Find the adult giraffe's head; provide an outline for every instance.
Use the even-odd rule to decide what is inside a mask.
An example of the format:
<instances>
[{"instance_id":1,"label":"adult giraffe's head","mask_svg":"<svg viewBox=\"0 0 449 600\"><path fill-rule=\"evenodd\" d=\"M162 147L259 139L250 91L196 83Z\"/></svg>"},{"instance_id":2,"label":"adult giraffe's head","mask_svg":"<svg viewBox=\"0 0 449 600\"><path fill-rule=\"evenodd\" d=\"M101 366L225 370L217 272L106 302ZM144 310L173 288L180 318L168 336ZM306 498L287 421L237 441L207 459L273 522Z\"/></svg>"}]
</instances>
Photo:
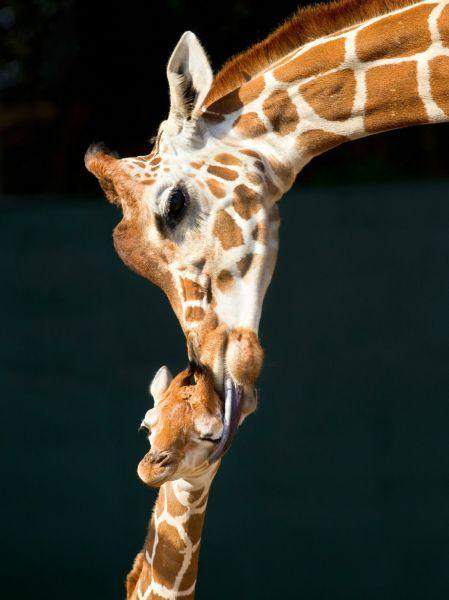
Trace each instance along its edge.
<instances>
[{"instance_id":1,"label":"adult giraffe's head","mask_svg":"<svg viewBox=\"0 0 449 600\"><path fill-rule=\"evenodd\" d=\"M231 127L223 115L239 108L240 100L231 94L220 112L212 106L205 110L205 100L211 88L213 76L206 54L194 34L187 32L182 36L169 61L167 71L170 93L170 110L168 118L161 125L153 148L149 155L120 160L100 146L91 146L86 155L86 166L98 179L109 201L122 208L123 218L114 231L114 244L119 255L128 266L160 287L168 297L185 333L190 360L206 366L212 371L217 389L224 397L227 386L229 399L243 415L253 412L256 403L255 386L262 364L263 354L258 338L258 329L264 295L271 278L277 254L277 233L279 222L275 201L281 194L282 184L252 140L251 128L258 125L244 120L240 127Z\"/></svg>"}]
</instances>

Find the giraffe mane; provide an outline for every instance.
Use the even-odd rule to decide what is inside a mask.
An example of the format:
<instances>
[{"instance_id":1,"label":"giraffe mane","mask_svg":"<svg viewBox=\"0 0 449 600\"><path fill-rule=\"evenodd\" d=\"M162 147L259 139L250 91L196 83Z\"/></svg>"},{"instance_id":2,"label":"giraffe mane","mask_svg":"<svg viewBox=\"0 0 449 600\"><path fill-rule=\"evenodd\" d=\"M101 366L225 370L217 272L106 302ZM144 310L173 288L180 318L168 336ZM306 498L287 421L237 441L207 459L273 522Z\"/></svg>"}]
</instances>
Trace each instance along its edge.
<instances>
[{"instance_id":1,"label":"giraffe mane","mask_svg":"<svg viewBox=\"0 0 449 600\"><path fill-rule=\"evenodd\" d=\"M421 0L334 0L325 4L317 4L298 9L294 14L266 38L228 60L214 78L212 86L204 103L207 107L234 90L277 61L304 44L375 17L415 4Z\"/></svg>"}]
</instances>

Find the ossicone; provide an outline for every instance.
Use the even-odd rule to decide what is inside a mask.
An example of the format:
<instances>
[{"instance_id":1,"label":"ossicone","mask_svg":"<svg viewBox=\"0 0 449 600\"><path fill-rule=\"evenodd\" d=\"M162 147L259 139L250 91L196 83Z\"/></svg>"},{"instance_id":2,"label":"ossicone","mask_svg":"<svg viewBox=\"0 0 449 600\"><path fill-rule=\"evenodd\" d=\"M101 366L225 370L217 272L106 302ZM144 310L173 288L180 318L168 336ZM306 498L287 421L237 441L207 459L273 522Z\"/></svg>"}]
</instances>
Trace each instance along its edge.
<instances>
[{"instance_id":1,"label":"ossicone","mask_svg":"<svg viewBox=\"0 0 449 600\"><path fill-rule=\"evenodd\" d=\"M103 143L94 143L88 149L85 154L84 160L87 170L96 176L109 202L119 206L121 205L120 198L117 189L117 183L122 173L120 162L116 153L111 152Z\"/></svg>"}]
</instances>

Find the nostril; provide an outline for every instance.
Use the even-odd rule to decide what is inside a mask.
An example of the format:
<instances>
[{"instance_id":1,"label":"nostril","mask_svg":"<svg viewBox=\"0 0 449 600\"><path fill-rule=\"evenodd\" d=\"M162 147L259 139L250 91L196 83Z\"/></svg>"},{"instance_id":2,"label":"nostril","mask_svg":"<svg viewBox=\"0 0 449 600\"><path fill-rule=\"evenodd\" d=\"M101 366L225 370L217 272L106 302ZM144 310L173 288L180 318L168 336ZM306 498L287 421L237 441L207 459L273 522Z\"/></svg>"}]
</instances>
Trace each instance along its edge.
<instances>
[{"instance_id":1,"label":"nostril","mask_svg":"<svg viewBox=\"0 0 449 600\"><path fill-rule=\"evenodd\" d=\"M150 451L150 461L152 464L156 464L161 467L168 466L175 462L175 458L173 454L168 451L156 452L158 451Z\"/></svg>"}]
</instances>

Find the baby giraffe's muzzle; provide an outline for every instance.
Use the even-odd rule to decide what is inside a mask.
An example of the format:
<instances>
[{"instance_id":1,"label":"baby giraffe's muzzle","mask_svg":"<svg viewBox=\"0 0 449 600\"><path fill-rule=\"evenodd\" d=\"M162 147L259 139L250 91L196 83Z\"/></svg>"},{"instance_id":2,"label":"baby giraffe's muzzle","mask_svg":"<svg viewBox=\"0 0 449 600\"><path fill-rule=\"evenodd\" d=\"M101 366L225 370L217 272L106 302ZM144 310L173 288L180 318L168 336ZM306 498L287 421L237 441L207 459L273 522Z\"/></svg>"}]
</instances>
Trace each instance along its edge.
<instances>
[{"instance_id":1,"label":"baby giraffe's muzzle","mask_svg":"<svg viewBox=\"0 0 449 600\"><path fill-rule=\"evenodd\" d=\"M178 467L181 457L179 453L172 451L159 451L155 449L151 449L143 458L138 465L138 475L143 482L150 486L159 486L171 477Z\"/></svg>"}]
</instances>

